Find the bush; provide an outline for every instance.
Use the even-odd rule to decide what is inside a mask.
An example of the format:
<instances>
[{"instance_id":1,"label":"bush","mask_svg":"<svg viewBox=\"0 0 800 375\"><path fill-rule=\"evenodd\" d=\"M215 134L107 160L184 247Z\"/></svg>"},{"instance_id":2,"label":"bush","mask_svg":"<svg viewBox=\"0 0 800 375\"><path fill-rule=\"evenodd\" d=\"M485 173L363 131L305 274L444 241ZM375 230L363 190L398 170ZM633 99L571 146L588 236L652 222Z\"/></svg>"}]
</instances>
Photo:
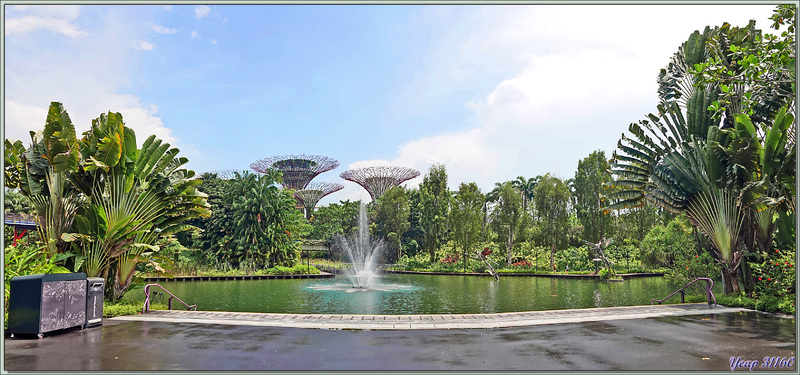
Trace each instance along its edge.
<instances>
[{"instance_id":1,"label":"bush","mask_svg":"<svg viewBox=\"0 0 800 375\"><path fill-rule=\"evenodd\" d=\"M770 253L762 252L761 257L764 261L760 264L750 263L754 280L756 296L769 296L784 297L795 294L796 273L795 264L795 250L774 250Z\"/></svg>"},{"instance_id":2,"label":"bush","mask_svg":"<svg viewBox=\"0 0 800 375\"><path fill-rule=\"evenodd\" d=\"M108 300L104 300L103 309L103 317L108 318L126 315L133 315L142 313L143 305L143 301L129 300L120 300L116 302L112 302ZM150 310L167 310L168 306L162 303L151 303Z\"/></svg>"},{"instance_id":3,"label":"bush","mask_svg":"<svg viewBox=\"0 0 800 375\"><path fill-rule=\"evenodd\" d=\"M704 252L700 254L691 254L685 258L675 259L673 266L666 274L666 279L679 284L684 285L698 278L702 277L715 279L720 272L717 262L712 258L708 252ZM695 292L702 294L706 284L698 282L692 285L691 289Z\"/></svg>"},{"instance_id":4,"label":"bush","mask_svg":"<svg viewBox=\"0 0 800 375\"><path fill-rule=\"evenodd\" d=\"M292 267L288 267L278 266L264 270L264 274L271 275L281 275L304 274L319 274L320 272L316 267L312 266L309 267L305 265L298 264Z\"/></svg>"},{"instance_id":5,"label":"bush","mask_svg":"<svg viewBox=\"0 0 800 375\"><path fill-rule=\"evenodd\" d=\"M650 267L671 267L675 260L686 258L687 256L696 254L696 241L692 234L691 227L687 219L683 216L678 216L666 225L657 225L650 230L641 243L640 256L642 263Z\"/></svg>"},{"instance_id":6,"label":"bush","mask_svg":"<svg viewBox=\"0 0 800 375\"><path fill-rule=\"evenodd\" d=\"M602 279L613 279L617 278L615 273L613 269L609 268L603 268L598 271L598 276Z\"/></svg>"},{"instance_id":7,"label":"bush","mask_svg":"<svg viewBox=\"0 0 800 375\"><path fill-rule=\"evenodd\" d=\"M18 276L55 273L67 273L71 271L57 264L73 255L71 254L60 254L49 259L44 251L44 247L38 243L32 244L23 241L19 241L17 246L9 246L5 248L4 255L5 260L4 275L4 310L8 309L8 301L10 294L10 282L13 277Z\"/></svg>"},{"instance_id":8,"label":"bush","mask_svg":"<svg viewBox=\"0 0 800 375\"><path fill-rule=\"evenodd\" d=\"M777 312L791 315L795 315L794 296L786 297L782 298L773 296L764 296L759 299L747 297L743 292L736 295L720 295L715 297L718 304L730 307L739 307L767 312ZM706 295L697 294L686 295L686 302L693 303L702 303L706 302Z\"/></svg>"},{"instance_id":9,"label":"bush","mask_svg":"<svg viewBox=\"0 0 800 375\"><path fill-rule=\"evenodd\" d=\"M594 270L594 266L589 254L590 250L586 245L581 247L571 247L565 250L558 251L555 256L557 270L565 270L568 265L571 271L588 270Z\"/></svg>"}]
</instances>

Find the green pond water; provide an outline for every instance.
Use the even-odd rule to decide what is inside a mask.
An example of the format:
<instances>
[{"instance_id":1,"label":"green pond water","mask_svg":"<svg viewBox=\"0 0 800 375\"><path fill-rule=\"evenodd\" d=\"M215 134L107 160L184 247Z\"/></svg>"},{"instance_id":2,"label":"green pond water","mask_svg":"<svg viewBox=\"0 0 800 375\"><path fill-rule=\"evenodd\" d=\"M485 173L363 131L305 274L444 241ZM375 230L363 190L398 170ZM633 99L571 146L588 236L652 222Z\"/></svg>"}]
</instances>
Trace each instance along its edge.
<instances>
[{"instance_id":1,"label":"green pond water","mask_svg":"<svg viewBox=\"0 0 800 375\"><path fill-rule=\"evenodd\" d=\"M198 310L219 311L318 314L382 314L393 315L416 314L485 313L642 305L649 305L651 299L662 299L682 286L673 284L660 277L627 279L623 282L532 277L502 277L497 282L489 277L431 275L407 275L387 274L380 277L378 290L352 288L350 280L343 276L330 279L314 279L159 282L168 290L189 304L198 304ZM126 299L145 300L141 284L127 293ZM678 303L680 296L676 295L665 303ZM720 285L715 285L714 290L716 295ZM173 303L176 308L183 307L177 302Z\"/></svg>"}]
</instances>

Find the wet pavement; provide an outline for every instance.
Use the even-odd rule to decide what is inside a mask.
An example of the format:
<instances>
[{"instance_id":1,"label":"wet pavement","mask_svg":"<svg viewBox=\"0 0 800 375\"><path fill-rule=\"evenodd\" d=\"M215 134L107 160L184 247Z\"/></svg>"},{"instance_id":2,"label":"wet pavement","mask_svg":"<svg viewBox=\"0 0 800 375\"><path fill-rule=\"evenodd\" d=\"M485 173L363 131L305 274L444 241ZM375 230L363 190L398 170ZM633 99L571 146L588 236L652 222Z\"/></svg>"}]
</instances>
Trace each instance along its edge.
<instances>
[{"instance_id":1,"label":"wet pavement","mask_svg":"<svg viewBox=\"0 0 800 375\"><path fill-rule=\"evenodd\" d=\"M515 370L564 370L703 371L707 370L730 371L731 357L762 362L765 357L794 358L796 351L796 319L748 311L635 319L594 321L485 329L367 330L332 330L222 324L107 319L101 327L50 335L42 339L4 339L4 371L95 370L114 371L181 370L303 370L310 371L333 370L479 370L492 371ZM752 369L797 372L795 364L789 368Z\"/></svg>"}]
</instances>

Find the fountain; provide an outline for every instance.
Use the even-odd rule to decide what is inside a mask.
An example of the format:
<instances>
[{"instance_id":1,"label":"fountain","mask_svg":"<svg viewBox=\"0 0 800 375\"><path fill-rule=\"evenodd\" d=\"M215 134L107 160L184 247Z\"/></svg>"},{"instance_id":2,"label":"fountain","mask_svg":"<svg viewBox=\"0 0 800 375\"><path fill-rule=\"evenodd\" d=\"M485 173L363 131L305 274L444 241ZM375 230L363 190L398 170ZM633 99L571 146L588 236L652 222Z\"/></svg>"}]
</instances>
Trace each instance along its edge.
<instances>
[{"instance_id":1,"label":"fountain","mask_svg":"<svg viewBox=\"0 0 800 375\"><path fill-rule=\"evenodd\" d=\"M378 272L380 255L386 249L383 241L379 239L373 239L370 235L365 205L361 203L359 211L358 232L347 236L339 236L336 240L343 250L352 267L344 272L350 282L346 284L322 280L309 286L309 289L321 291L358 292L369 292L365 295L373 295L385 292L411 292L417 289L411 285L379 282L381 278Z\"/></svg>"},{"instance_id":2,"label":"fountain","mask_svg":"<svg viewBox=\"0 0 800 375\"><path fill-rule=\"evenodd\" d=\"M349 236L339 238L346 254L352 264L352 268L345 273L351 281L354 288L376 288L377 259L381 252L384 250L385 246L382 240L373 240L370 235L365 205L362 202L359 209L358 232Z\"/></svg>"}]
</instances>

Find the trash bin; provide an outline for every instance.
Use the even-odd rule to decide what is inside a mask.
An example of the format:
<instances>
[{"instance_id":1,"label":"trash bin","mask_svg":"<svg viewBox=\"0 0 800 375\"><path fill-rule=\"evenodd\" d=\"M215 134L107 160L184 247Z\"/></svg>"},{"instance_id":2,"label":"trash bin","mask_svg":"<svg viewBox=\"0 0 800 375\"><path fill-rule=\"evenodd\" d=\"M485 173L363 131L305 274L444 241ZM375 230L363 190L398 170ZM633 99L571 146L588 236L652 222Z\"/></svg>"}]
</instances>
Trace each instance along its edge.
<instances>
[{"instance_id":1,"label":"trash bin","mask_svg":"<svg viewBox=\"0 0 800 375\"><path fill-rule=\"evenodd\" d=\"M86 321L84 326L85 328L98 326L102 325L103 307L104 283L104 278L87 278L86 307Z\"/></svg>"},{"instance_id":2,"label":"trash bin","mask_svg":"<svg viewBox=\"0 0 800 375\"><path fill-rule=\"evenodd\" d=\"M85 321L86 301L86 273L66 273L64 274L44 274L13 277L10 281L10 294L8 312L8 331L13 334L38 334L41 338L43 333L84 325Z\"/></svg>"}]
</instances>

